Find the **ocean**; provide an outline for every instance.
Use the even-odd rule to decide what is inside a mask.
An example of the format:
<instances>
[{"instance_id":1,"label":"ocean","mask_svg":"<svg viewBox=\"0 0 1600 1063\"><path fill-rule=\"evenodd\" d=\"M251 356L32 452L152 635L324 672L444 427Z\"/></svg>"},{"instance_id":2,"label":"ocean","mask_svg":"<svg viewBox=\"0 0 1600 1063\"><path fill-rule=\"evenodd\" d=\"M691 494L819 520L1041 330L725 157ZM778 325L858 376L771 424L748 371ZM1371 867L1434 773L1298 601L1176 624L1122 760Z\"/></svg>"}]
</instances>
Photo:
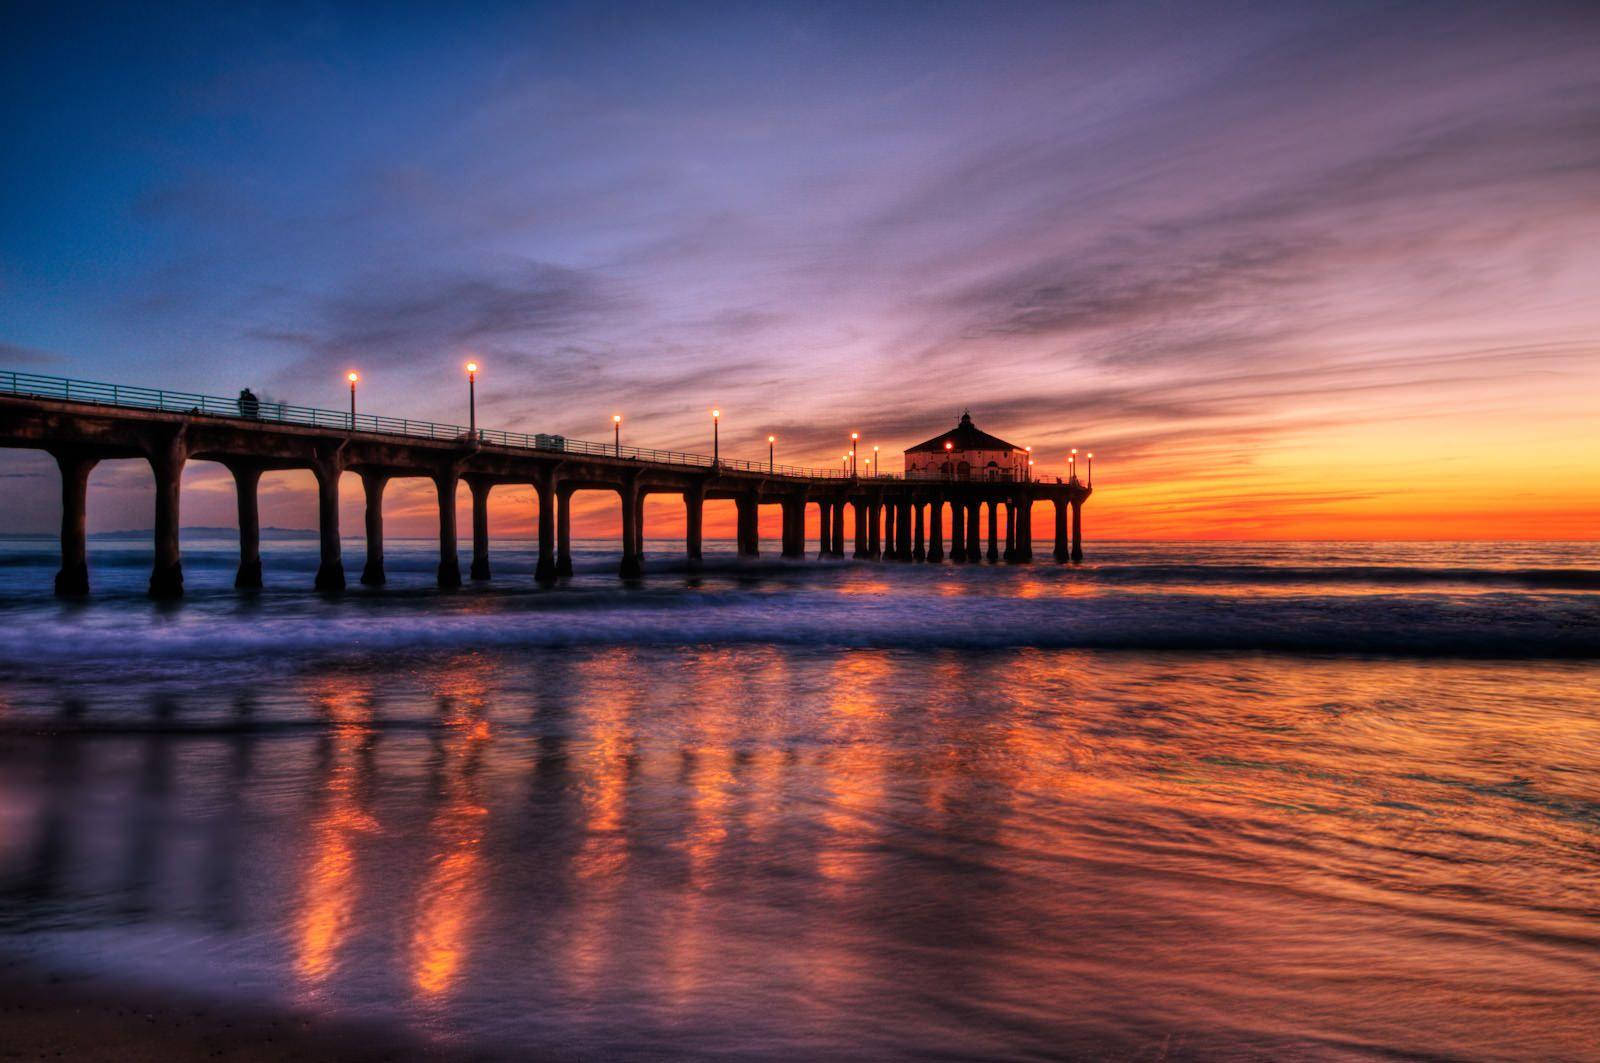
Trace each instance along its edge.
<instances>
[{"instance_id":1,"label":"ocean","mask_svg":"<svg viewBox=\"0 0 1600 1063\"><path fill-rule=\"evenodd\" d=\"M14 968L219 1002L379 1020L443 1050L574 1059L760 1059L1600 1058L1600 543L1091 543L1086 564L940 566L858 562L741 562L713 543L702 573L684 572L675 542L647 543L645 581L622 586L613 543L580 543L573 581L537 590L527 544L495 542L491 584L437 592L433 542L386 543L389 587L314 594L315 542L265 542L266 591L233 592L234 542L185 538L185 600L148 602L149 545L137 539L90 542L91 600L53 599L54 542L0 542L0 953ZM351 581L360 570L360 541L345 544Z\"/></svg>"}]
</instances>

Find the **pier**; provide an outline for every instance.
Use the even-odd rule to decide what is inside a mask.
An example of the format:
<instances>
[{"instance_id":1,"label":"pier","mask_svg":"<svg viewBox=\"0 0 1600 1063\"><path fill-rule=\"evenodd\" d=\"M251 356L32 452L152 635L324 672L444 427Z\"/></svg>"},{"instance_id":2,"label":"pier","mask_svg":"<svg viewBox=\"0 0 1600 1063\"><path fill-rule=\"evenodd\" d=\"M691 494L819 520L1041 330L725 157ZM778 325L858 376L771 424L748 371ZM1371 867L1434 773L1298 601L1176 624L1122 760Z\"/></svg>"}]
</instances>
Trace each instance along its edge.
<instances>
[{"instance_id":1,"label":"pier","mask_svg":"<svg viewBox=\"0 0 1600 1063\"><path fill-rule=\"evenodd\" d=\"M621 578L639 579L643 564L643 500L649 495L678 496L685 507L684 556L692 570L702 561L702 510L707 500L735 501L739 557L759 557L758 517L761 505L782 507L781 557L798 562L807 556L805 528L811 507L817 507L820 558L915 563L1027 563L1034 560L1033 504L1046 499L1054 506L1053 560L1082 561L1082 508L1093 488L1076 477L1054 482L1022 478L855 476L844 470L818 469L517 433L265 402L244 406L240 400L18 372L0 372L0 446L47 451L59 465L62 492L61 561L55 593L69 598L89 593L86 514L89 473L103 459L147 460L154 476L154 561L148 590L153 598L178 598L184 589L179 539L182 471L189 460L220 463L233 474L237 497L240 554L235 586L248 590L263 586L257 490L262 473L273 470L310 470L318 491L320 562L314 588L334 592L347 586L338 506L341 475L358 474L365 494L365 544L360 583L383 585L383 495L390 479L427 478L436 486L439 509L438 585L449 589L462 584L456 515L457 485L467 483L472 501L470 579L490 579L488 498L496 486L531 485L537 497L537 583L551 585L572 574L571 499L580 490L617 495ZM1001 509L1007 513L1005 536L999 535Z\"/></svg>"}]
</instances>

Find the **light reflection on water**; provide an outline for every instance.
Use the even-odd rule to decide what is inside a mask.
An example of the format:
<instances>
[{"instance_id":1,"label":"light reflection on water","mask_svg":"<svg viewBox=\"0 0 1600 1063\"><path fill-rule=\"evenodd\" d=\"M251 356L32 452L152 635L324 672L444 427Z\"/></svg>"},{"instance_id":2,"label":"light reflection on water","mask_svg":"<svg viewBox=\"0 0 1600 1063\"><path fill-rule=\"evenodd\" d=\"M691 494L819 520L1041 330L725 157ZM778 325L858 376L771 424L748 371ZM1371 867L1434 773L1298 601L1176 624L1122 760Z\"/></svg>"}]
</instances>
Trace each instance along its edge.
<instances>
[{"instance_id":1,"label":"light reflection on water","mask_svg":"<svg viewBox=\"0 0 1600 1063\"><path fill-rule=\"evenodd\" d=\"M12 728L0 740L0 867L6 948L57 964L346 1012L390 1014L429 1036L601 1057L729 1053L770 1058L978 1056L1436 1053L1582 1057L1600 1038L1600 712L1600 669L1588 662L1474 663L1073 652L809 651L754 646L412 654L313 669L186 733L184 701L150 706L151 734L118 727L50 737ZM78 719L95 719L94 696L79 689ZM196 703L233 704L219 689L194 695Z\"/></svg>"}]
</instances>

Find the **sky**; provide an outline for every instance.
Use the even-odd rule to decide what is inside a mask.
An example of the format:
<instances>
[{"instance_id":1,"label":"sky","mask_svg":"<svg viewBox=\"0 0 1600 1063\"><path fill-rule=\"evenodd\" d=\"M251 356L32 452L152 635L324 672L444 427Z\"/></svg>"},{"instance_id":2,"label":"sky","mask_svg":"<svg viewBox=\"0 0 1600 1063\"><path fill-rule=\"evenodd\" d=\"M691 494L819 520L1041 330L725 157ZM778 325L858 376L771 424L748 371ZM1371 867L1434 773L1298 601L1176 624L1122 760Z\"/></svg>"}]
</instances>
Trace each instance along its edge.
<instances>
[{"instance_id":1,"label":"sky","mask_svg":"<svg viewBox=\"0 0 1600 1063\"><path fill-rule=\"evenodd\" d=\"M1090 538L1595 538L1600 509L1600 6L1592 3L934 3L374 5L81 5L11 0L0 13L0 368L232 396L247 384L265 398L341 409L347 370L360 371L363 410L464 423L467 359L480 361L480 425L606 440L617 412L631 445L708 451L711 407L723 410L723 455L761 457L774 433L781 463L835 465L852 429L893 457L970 412L981 428L1036 451L1043 475L1062 473L1068 447L1096 453L1096 495L1084 512ZM10 531L49 531L58 521L58 485L48 457L0 452ZM91 530L150 526L149 470L116 461L92 478ZM193 462L185 477L184 524L230 525L234 503L221 468ZM284 472L264 484L265 523L313 527L311 476ZM389 488L391 534L433 534L432 487L410 480ZM496 533L532 527L530 491L495 492ZM613 528L616 505L593 497L579 515L578 534ZM346 477L346 528L359 529L359 486ZM680 519L664 502L648 520L654 535ZM731 529L732 508L708 516L708 535Z\"/></svg>"}]
</instances>

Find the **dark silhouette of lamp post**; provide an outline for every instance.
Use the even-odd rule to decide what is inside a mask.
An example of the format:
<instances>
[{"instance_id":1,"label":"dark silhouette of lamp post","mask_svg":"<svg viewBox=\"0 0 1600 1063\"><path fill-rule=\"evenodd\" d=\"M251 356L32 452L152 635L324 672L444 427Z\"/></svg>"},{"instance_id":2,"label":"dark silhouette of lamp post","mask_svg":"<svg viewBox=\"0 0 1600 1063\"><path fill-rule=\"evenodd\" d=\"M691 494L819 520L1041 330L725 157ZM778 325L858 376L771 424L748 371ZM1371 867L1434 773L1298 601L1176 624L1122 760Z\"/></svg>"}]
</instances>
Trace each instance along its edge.
<instances>
[{"instance_id":1,"label":"dark silhouette of lamp post","mask_svg":"<svg viewBox=\"0 0 1600 1063\"><path fill-rule=\"evenodd\" d=\"M712 409L713 429L713 465L716 466L720 465L720 446L719 439L720 417L720 409Z\"/></svg>"},{"instance_id":2,"label":"dark silhouette of lamp post","mask_svg":"<svg viewBox=\"0 0 1600 1063\"><path fill-rule=\"evenodd\" d=\"M477 439L475 408L475 380L479 365L474 361L469 361L466 365L469 378L469 431L472 438Z\"/></svg>"},{"instance_id":3,"label":"dark silhouette of lamp post","mask_svg":"<svg viewBox=\"0 0 1600 1063\"><path fill-rule=\"evenodd\" d=\"M769 447L769 474L774 473L775 435L769 435L768 439Z\"/></svg>"},{"instance_id":4,"label":"dark silhouette of lamp post","mask_svg":"<svg viewBox=\"0 0 1600 1063\"><path fill-rule=\"evenodd\" d=\"M944 445L946 456L944 464L945 479L949 480L954 480L953 455L953 442L947 440Z\"/></svg>"},{"instance_id":5,"label":"dark silhouette of lamp post","mask_svg":"<svg viewBox=\"0 0 1600 1063\"><path fill-rule=\"evenodd\" d=\"M360 376L355 371L351 371L347 375L350 391L350 429L354 432L356 424L356 386Z\"/></svg>"},{"instance_id":6,"label":"dark silhouette of lamp post","mask_svg":"<svg viewBox=\"0 0 1600 1063\"><path fill-rule=\"evenodd\" d=\"M859 432L852 432L850 436L851 441L850 454L852 459L850 471L853 479L856 476L857 470L855 459L858 446L859 436Z\"/></svg>"},{"instance_id":7,"label":"dark silhouette of lamp post","mask_svg":"<svg viewBox=\"0 0 1600 1063\"><path fill-rule=\"evenodd\" d=\"M614 414L612 419L614 427L614 448L615 456L620 458L620 426L622 419L621 414Z\"/></svg>"},{"instance_id":8,"label":"dark silhouette of lamp post","mask_svg":"<svg viewBox=\"0 0 1600 1063\"><path fill-rule=\"evenodd\" d=\"M1087 455L1088 486L1092 489L1092 463L1093 455L1091 451Z\"/></svg>"}]
</instances>

